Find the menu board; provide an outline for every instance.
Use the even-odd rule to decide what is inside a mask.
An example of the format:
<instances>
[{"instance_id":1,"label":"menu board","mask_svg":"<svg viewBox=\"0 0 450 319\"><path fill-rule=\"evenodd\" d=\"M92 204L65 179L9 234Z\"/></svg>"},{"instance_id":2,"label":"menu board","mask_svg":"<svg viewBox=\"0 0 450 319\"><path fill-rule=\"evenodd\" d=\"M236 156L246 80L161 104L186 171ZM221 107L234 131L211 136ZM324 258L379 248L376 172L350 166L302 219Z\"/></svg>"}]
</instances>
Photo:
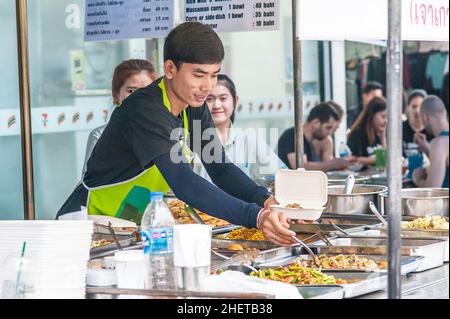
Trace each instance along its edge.
<instances>
[{"instance_id":1,"label":"menu board","mask_svg":"<svg viewBox=\"0 0 450 319\"><path fill-rule=\"evenodd\" d=\"M227 1L221 0L185 0L184 20L191 22L200 22L209 26L219 32L249 31L279 30L279 21L280 5L279 0L231 0Z\"/></svg>"},{"instance_id":2,"label":"menu board","mask_svg":"<svg viewBox=\"0 0 450 319\"><path fill-rule=\"evenodd\" d=\"M167 35L173 27L174 21L173 16L174 0L109 0L105 1L91 0L86 0L85 21L85 41L115 40L120 39L143 38L152 38L163 37Z\"/></svg>"}]
</instances>

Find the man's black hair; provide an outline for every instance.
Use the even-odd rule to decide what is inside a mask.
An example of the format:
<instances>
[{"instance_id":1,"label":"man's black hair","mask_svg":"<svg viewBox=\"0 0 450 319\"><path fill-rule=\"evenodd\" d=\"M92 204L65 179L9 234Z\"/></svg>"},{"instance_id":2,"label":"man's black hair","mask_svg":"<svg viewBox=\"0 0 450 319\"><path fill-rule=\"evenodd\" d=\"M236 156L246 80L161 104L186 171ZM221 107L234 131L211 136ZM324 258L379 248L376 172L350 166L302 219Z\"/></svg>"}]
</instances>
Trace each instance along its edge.
<instances>
[{"instance_id":1,"label":"man's black hair","mask_svg":"<svg viewBox=\"0 0 450 319\"><path fill-rule=\"evenodd\" d=\"M362 90L362 94L368 94L372 91L377 90L382 90L383 92L384 88L383 85L381 83L374 81L369 81L364 87Z\"/></svg>"},{"instance_id":2,"label":"man's black hair","mask_svg":"<svg viewBox=\"0 0 450 319\"><path fill-rule=\"evenodd\" d=\"M164 61L172 60L178 69L183 63L198 64L218 64L222 62L225 56L223 44L215 31L208 26L197 22L186 22L178 26L171 31L166 39L164 47Z\"/></svg>"},{"instance_id":3,"label":"man's black hair","mask_svg":"<svg viewBox=\"0 0 450 319\"><path fill-rule=\"evenodd\" d=\"M335 108L328 103L325 102L318 105L313 108L309 114L307 122L309 123L316 119L319 119L321 124L327 123L330 119L331 118L336 119L334 120L339 121L339 115Z\"/></svg>"}]
</instances>

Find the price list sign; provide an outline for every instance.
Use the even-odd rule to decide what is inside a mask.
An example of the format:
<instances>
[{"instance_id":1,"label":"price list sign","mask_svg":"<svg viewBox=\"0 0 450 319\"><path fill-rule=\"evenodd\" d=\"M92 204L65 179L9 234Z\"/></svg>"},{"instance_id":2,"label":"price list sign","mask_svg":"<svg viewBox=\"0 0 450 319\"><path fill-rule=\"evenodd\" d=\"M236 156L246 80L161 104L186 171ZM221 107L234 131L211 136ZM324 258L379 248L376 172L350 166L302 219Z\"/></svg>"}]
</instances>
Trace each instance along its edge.
<instances>
[{"instance_id":1,"label":"price list sign","mask_svg":"<svg viewBox=\"0 0 450 319\"><path fill-rule=\"evenodd\" d=\"M105 1L91 0L86 0L85 21L85 33L84 37L85 41L117 40L120 39L145 38L152 38L163 37L167 35L173 27L173 16L174 0L109 0Z\"/></svg>"},{"instance_id":2,"label":"price list sign","mask_svg":"<svg viewBox=\"0 0 450 319\"><path fill-rule=\"evenodd\" d=\"M209 26L219 32L248 31L258 31L279 30L279 15L280 9L279 0L267 0L269 1L260 0L186 0L185 5L184 20L190 22L200 22Z\"/></svg>"}]
</instances>

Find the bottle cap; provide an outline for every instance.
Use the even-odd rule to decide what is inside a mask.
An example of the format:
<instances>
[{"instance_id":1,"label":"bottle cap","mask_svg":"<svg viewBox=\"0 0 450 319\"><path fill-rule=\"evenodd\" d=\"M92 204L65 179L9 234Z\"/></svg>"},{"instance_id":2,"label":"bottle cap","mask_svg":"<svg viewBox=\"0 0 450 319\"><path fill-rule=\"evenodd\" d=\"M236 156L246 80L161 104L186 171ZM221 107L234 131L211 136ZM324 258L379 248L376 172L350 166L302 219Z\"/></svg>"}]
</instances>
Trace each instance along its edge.
<instances>
[{"instance_id":1,"label":"bottle cap","mask_svg":"<svg viewBox=\"0 0 450 319\"><path fill-rule=\"evenodd\" d=\"M163 193L161 192L151 192L150 195L150 201L159 201L163 199Z\"/></svg>"}]
</instances>

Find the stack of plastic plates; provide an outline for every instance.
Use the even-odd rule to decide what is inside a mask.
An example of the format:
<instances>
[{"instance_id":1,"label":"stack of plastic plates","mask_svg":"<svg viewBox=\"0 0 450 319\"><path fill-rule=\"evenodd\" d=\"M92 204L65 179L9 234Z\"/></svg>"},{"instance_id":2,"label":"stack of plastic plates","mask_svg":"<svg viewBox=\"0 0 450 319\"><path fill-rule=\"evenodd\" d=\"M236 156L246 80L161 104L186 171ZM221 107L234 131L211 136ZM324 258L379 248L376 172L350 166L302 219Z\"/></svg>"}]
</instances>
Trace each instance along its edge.
<instances>
[{"instance_id":1,"label":"stack of plastic plates","mask_svg":"<svg viewBox=\"0 0 450 319\"><path fill-rule=\"evenodd\" d=\"M86 277L93 227L93 221L0 221L0 298L61 298L65 299L78 298L85 298ZM23 259L21 258L24 242L26 242Z\"/></svg>"}]
</instances>

